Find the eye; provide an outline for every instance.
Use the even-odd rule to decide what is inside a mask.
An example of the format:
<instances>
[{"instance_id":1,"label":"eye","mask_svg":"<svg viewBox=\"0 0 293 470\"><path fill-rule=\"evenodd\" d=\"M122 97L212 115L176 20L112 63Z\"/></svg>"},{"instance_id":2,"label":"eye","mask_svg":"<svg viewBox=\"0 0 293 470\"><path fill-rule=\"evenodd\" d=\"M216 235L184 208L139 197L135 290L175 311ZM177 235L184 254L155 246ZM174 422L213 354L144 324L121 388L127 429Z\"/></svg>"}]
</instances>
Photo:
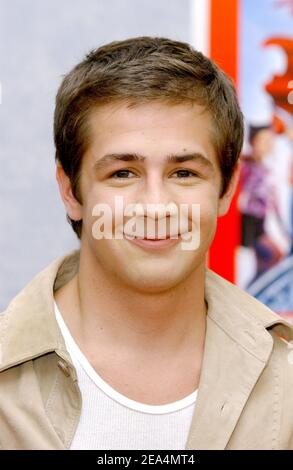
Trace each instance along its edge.
<instances>
[{"instance_id":1,"label":"eye","mask_svg":"<svg viewBox=\"0 0 293 470\"><path fill-rule=\"evenodd\" d=\"M110 175L110 178L119 179L129 179L129 174L135 175L134 174L132 171L125 169L122 170L119 170L115 172Z\"/></svg>"},{"instance_id":2,"label":"eye","mask_svg":"<svg viewBox=\"0 0 293 470\"><path fill-rule=\"evenodd\" d=\"M122 169L115 172L110 175L110 178L122 180L125 179L129 179L136 176L131 170L126 169ZM197 174L190 170L185 169L181 169L176 171L171 175L177 175L176 178L183 179L191 177L195 177L198 175Z\"/></svg>"},{"instance_id":3,"label":"eye","mask_svg":"<svg viewBox=\"0 0 293 470\"><path fill-rule=\"evenodd\" d=\"M181 179L186 178L190 177L196 177L197 175L197 174L189 170L185 169L180 169L173 173L173 175L175 174L179 175L176 177Z\"/></svg>"}]
</instances>

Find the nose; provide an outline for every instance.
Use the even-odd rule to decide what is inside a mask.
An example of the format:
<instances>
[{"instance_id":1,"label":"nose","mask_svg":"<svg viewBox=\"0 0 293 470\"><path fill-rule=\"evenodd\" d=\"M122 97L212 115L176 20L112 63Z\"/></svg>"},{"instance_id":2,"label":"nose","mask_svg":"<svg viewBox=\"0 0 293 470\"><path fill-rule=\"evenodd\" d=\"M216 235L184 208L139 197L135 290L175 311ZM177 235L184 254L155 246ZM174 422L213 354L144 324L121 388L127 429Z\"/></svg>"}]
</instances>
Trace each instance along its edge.
<instances>
[{"instance_id":1,"label":"nose","mask_svg":"<svg viewBox=\"0 0 293 470\"><path fill-rule=\"evenodd\" d=\"M166 216L163 208L172 203L174 204L170 193L164 184L161 178L157 175L152 178L149 178L141 189L137 199L137 203L143 206L144 214L148 213L148 217L149 216L155 219L159 219Z\"/></svg>"},{"instance_id":2,"label":"nose","mask_svg":"<svg viewBox=\"0 0 293 470\"><path fill-rule=\"evenodd\" d=\"M137 219L137 223L144 232L145 236L149 238L164 238L167 236L173 235L178 233L177 220L178 210L170 192L166 187L163 180L157 176L145 182L144 187L140 188L140 192L137 199L137 203L140 207L141 213Z\"/></svg>"}]
</instances>

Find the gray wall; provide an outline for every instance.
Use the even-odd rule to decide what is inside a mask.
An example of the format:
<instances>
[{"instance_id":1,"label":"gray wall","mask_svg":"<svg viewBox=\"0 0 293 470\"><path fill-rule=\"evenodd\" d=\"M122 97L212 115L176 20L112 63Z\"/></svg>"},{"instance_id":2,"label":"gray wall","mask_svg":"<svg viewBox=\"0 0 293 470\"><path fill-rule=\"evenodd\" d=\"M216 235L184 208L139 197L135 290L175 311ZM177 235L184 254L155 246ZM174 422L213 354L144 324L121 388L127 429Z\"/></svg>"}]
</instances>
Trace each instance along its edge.
<instances>
[{"instance_id":1,"label":"gray wall","mask_svg":"<svg viewBox=\"0 0 293 470\"><path fill-rule=\"evenodd\" d=\"M62 75L71 69L89 50L109 41L142 35L163 35L174 39L190 41L190 0L4 0L0 0L0 80L2 88L2 101L0 107L0 213L1 217L0 244L0 312L17 293L36 274L58 256L78 246L77 240L65 218L65 212L58 193L54 170L54 151L52 133L52 123L55 95Z\"/></svg>"}]
</instances>

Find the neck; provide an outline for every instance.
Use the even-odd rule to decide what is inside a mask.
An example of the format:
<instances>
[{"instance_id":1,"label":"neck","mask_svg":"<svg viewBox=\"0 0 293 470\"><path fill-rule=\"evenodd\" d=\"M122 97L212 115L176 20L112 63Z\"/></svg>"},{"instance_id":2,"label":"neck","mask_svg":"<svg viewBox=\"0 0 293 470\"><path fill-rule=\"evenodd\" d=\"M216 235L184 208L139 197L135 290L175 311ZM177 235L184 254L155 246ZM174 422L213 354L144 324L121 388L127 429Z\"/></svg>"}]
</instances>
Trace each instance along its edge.
<instances>
[{"instance_id":1,"label":"neck","mask_svg":"<svg viewBox=\"0 0 293 470\"><path fill-rule=\"evenodd\" d=\"M72 334L80 344L91 350L98 344L99 348L113 348L118 352L122 349L143 354L148 353L156 355L161 352L175 355L180 352L197 349L202 350L205 336L206 318L206 306L204 296L205 272L205 263L200 264L188 278L171 289L163 292L150 293L140 292L121 282L121 280L104 271L94 256L86 250L81 249L79 269L77 274L71 281L56 292L55 297L64 318Z\"/></svg>"}]
</instances>

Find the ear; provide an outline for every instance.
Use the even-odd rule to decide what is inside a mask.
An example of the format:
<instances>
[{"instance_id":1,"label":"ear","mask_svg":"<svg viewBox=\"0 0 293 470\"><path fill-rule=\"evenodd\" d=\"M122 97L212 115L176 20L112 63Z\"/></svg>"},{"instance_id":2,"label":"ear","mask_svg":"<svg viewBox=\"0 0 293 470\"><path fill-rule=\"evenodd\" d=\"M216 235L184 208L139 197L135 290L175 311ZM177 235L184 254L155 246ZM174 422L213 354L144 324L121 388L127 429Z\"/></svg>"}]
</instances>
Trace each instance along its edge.
<instances>
[{"instance_id":1,"label":"ear","mask_svg":"<svg viewBox=\"0 0 293 470\"><path fill-rule=\"evenodd\" d=\"M231 202L236 190L239 179L240 173L240 160L238 160L238 161L233 172L233 174L230 181L225 193L219 200L218 209L218 216L220 217L226 215L230 207Z\"/></svg>"},{"instance_id":2,"label":"ear","mask_svg":"<svg viewBox=\"0 0 293 470\"><path fill-rule=\"evenodd\" d=\"M60 193L68 215L71 219L77 221L82 219L82 207L81 205L74 196L72 192L72 188L71 183L69 177L65 173L60 163L57 161L56 170L56 177L59 188Z\"/></svg>"}]
</instances>

